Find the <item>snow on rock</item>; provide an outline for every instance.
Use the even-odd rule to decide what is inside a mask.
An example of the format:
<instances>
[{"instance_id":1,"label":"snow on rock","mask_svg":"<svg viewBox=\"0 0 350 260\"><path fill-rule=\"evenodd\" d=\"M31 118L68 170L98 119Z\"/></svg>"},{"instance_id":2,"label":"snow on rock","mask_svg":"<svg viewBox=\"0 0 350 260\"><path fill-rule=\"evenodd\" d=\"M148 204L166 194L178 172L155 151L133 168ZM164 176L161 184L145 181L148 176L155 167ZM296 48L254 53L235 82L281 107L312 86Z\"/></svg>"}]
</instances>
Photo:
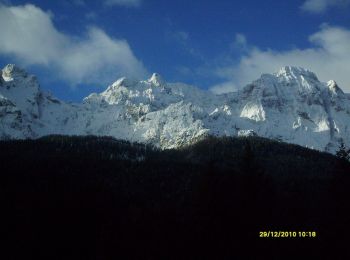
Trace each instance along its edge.
<instances>
[{"instance_id":1,"label":"snow on rock","mask_svg":"<svg viewBox=\"0 0 350 260\"><path fill-rule=\"evenodd\" d=\"M26 71L18 67L14 64L9 64L5 66L2 71L2 77L4 81L13 81L16 79L21 79L27 77L28 75Z\"/></svg>"},{"instance_id":2,"label":"snow on rock","mask_svg":"<svg viewBox=\"0 0 350 260\"><path fill-rule=\"evenodd\" d=\"M157 87L160 87L165 85L165 82L159 74L155 73L153 73L151 77L148 81L148 82Z\"/></svg>"},{"instance_id":3,"label":"snow on rock","mask_svg":"<svg viewBox=\"0 0 350 260\"><path fill-rule=\"evenodd\" d=\"M141 81L125 78L119 79L101 93L94 93L85 98L81 104L65 103L42 91L35 77L14 65L10 64L3 69L0 79L0 139L21 138L35 138L49 134L86 135L105 135L127 140L148 143L167 149L181 147L195 142L208 135L223 136L260 136L296 144L323 151L335 152L341 140L350 147L350 97L342 91L335 81L321 83L313 72L302 68L287 66L272 74L263 74L260 78L236 92L219 95L185 84L165 82L160 75L155 73L147 80Z\"/></svg>"},{"instance_id":4,"label":"snow on rock","mask_svg":"<svg viewBox=\"0 0 350 260\"><path fill-rule=\"evenodd\" d=\"M238 132L238 136L241 137L243 137L256 136L256 133L252 130L239 130Z\"/></svg>"}]
</instances>

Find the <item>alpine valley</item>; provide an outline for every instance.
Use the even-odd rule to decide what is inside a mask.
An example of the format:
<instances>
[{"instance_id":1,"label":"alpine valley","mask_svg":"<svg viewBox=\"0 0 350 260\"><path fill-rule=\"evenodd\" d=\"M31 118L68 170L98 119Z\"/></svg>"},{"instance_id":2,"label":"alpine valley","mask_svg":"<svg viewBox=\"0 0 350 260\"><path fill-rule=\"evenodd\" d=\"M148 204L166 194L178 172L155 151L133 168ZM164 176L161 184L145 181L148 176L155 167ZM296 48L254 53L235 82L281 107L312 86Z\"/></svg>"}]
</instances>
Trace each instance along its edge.
<instances>
[{"instance_id":1,"label":"alpine valley","mask_svg":"<svg viewBox=\"0 0 350 260\"><path fill-rule=\"evenodd\" d=\"M332 80L326 83L320 82L314 73L303 68L286 66L273 74L263 74L260 78L236 92L217 95L190 85L165 82L159 74L153 74L149 80L139 81L126 78L119 79L101 93L94 93L85 98L82 103L78 104L64 102L41 90L37 78L14 65L10 64L3 69L0 79L0 139L35 139L50 134L110 136L134 142L147 143L164 149L177 148L192 144L208 136L248 136L255 135L332 153L338 149L339 143L343 141L346 146L350 146L350 96L342 91L336 82Z\"/></svg>"}]
</instances>

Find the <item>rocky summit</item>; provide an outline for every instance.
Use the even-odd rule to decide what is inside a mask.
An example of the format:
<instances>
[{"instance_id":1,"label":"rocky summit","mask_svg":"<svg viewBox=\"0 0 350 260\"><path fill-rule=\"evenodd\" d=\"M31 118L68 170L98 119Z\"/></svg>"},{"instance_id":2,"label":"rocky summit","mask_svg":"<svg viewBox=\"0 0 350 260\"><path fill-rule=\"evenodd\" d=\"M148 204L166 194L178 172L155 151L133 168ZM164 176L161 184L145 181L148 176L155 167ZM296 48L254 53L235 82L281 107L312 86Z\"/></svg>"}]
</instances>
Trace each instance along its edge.
<instances>
[{"instance_id":1,"label":"rocky summit","mask_svg":"<svg viewBox=\"0 0 350 260\"><path fill-rule=\"evenodd\" d=\"M3 69L0 79L0 139L32 139L52 134L112 136L119 139L152 144L163 149L178 148L195 142L209 135L218 136L243 136L256 135L332 153L338 149L339 143L343 141L345 145L350 146L350 99L333 80L326 83L320 82L314 73L302 68L286 66L273 74L264 74L257 80L235 92L217 95L193 86L179 83L167 83L160 75L155 73L148 80L138 81L126 78L119 79L101 93L93 93L78 104L66 103L41 90L35 76L31 75L11 63Z\"/></svg>"}]
</instances>

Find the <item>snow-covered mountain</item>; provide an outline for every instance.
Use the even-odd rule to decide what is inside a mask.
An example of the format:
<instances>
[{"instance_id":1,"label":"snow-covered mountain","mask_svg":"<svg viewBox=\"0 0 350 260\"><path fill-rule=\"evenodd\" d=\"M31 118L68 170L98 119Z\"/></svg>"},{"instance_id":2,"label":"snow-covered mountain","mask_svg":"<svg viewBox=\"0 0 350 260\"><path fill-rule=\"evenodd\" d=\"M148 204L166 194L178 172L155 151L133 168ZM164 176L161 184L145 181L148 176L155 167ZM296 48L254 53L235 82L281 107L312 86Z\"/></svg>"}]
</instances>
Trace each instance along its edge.
<instances>
[{"instance_id":1,"label":"snow-covered mountain","mask_svg":"<svg viewBox=\"0 0 350 260\"><path fill-rule=\"evenodd\" d=\"M190 144L208 135L223 136L234 136L257 135L334 153L342 140L350 147L350 97L342 91L335 81L324 83L320 82L315 74L302 68L292 67L284 67L274 74L264 74L257 80L246 86L240 91L219 95L188 85L167 83L156 73L149 79L141 82L125 78L119 79L101 93L94 93L85 98L81 104L72 104L63 102L40 90L36 77L13 65L7 65L3 70L0 79L0 139L12 139L35 138L50 134L83 135L104 135L132 141L151 143L162 148L175 148Z\"/></svg>"}]
</instances>

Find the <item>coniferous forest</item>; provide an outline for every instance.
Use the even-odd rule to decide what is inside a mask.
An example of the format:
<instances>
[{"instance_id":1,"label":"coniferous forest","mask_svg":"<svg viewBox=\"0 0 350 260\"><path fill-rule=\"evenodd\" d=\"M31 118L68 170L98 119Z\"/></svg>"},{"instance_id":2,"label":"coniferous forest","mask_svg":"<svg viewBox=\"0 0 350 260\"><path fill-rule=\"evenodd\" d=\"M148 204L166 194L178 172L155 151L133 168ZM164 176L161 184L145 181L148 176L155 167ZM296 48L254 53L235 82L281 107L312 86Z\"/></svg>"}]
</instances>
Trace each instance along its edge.
<instances>
[{"instance_id":1,"label":"coniferous forest","mask_svg":"<svg viewBox=\"0 0 350 260\"><path fill-rule=\"evenodd\" d=\"M230 259L294 259L301 251L312 259L334 259L334 254L348 260L349 248L350 194L350 162L334 156L293 145L256 137L242 138L218 138L210 137L193 145L177 150L160 150L148 145L120 141L109 137L82 137L50 136L35 140L0 141L0 184L2 215L1 232L6 238L5 246L9 251L12 259ZM261 231L316 232L316 237L267 238L258 237Z\"/></svg>"}]
</instances>

